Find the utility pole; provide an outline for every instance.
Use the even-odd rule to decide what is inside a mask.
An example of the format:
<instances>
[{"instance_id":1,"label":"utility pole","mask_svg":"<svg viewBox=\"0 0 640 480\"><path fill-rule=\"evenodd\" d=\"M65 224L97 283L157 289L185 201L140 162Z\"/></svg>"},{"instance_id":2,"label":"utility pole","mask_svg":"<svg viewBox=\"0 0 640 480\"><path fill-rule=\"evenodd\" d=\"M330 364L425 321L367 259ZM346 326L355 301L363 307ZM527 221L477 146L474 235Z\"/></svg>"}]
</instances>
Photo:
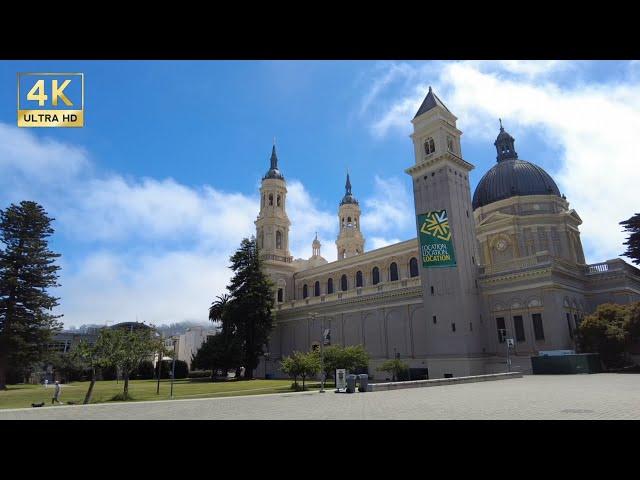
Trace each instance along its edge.
<instances>
[{"instance_id":1,"label":"utility pole","mask_svg":"<svg viewBox=\"0 0 640 480\"><path fill-rule=\"evenodd\" d=\"M173 399L173 390L175 374L175 370L176 352L176 339L173 339L173 343L174 351L173 357L172 368L171 383L170 398Z\"/></svg>"}]
</instances>

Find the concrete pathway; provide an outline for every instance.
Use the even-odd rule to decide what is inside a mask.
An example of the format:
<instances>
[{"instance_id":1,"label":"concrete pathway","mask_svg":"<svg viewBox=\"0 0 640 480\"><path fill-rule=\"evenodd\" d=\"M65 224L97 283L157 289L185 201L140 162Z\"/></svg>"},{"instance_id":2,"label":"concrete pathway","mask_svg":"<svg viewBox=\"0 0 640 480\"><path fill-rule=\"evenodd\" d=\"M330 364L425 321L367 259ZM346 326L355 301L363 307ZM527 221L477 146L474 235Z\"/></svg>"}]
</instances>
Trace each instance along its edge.
<instances>
[{"instance_id":1,"label":"concrete pathway","mask_svg":"<svg viewBox=\"0 0 640 480\"><path fill-rule=\"evenodd\" d=\"M350 394L307 392L207 399L193 399L169 401L154 401L47 407L27 409L0 410L0 419L95 419L99 420L126 419L306 419L317 420L340 419L640 419L640 375L628 374L596 374L590 375L527 376L500 381Z\"/></svg>"}]
</instances>

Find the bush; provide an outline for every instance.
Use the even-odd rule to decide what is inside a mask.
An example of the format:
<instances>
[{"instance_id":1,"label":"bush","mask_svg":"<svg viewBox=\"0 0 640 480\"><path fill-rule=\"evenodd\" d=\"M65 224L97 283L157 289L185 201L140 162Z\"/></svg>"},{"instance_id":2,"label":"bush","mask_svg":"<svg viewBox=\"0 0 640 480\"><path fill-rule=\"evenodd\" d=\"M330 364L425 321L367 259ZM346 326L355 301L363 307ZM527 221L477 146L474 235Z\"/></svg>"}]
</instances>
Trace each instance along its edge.
<instances>
[{"instance_id":1,"label":"bush","mask_svg":"<svg viewBox=\"0 0 640 480\"><path fill-rule=\"evenodd\" d=\"M144 360L146 361L141 362L140 366L131 374L131 378L136 379L153 379L155 376L155 370L152 362L148 360Z\"/></svg>"},{"instance_id":2,"label":"bush","mask_svg":"<svg viewBox=\"0 0 640 480\"><path fill-rule=\"evenodd\" d=\"M396 358L385 361L377 370L388 373L393 376L395 381L403 381L409 378L408 377L407 374L409 370L409 365L401 360Z\"/></svg>"},{"instance_id":3,"label":"bush","mask_svg":"<svg viewBox=\"0 0 640 480\"><path fill-rule=\"evenodd\" d=\"M212 370L193 370L195 371L190 371L187 376L187 378L208 378L212 377Z\"/></svg>"},{"instance_id":4,"label":"bush","mask_svg":"<svg viewBox=\"0 0 640 480\"><path fill-rule=\"evenodd\" d=\"M103 380L116 380L117 376L117 372L116 368L112 366L107 366L109 367L103 367L101 370L101 376Z\"/></svg>"},{"instance_id":5,"label":"bush","mask_svg":"<svg viewBox=\"0 0 640 480\"><path fill-rule=\"evenodd\" d=\"M181 360L175 360L175 379L182 379L187 378L189 373L188 366L186 362ZM173 360L162 360L162 367L161 378L166 379L170 378L171 373L173 365Z\"/></svg>"},{"instance_id":6,"label":"bush","mask_svg":"<svg viewBox=\"0 0 640 480\"><path fill-rule=\"evenodd\" d=\"M26 369L15 367L9 367L7 371L7 384L17 384L25 382L25 377L27 373Z\"/></svg>"}]
</instances>

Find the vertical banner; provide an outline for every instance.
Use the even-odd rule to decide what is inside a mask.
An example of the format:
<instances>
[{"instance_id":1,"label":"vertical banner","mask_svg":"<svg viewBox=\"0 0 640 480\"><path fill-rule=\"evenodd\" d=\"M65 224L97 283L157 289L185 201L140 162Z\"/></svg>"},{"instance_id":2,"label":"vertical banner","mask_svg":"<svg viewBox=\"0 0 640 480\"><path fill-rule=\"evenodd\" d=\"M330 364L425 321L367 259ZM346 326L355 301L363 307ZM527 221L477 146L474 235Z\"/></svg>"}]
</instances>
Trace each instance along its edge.
<instances>
[{"instance_id":1,"label":"vertical banner","mask_svg":"<svg viewBox=\"0 0 640 480\"><path fill-rule=\"evenodd\" d=\"M449 267L456 266L452 234L450 228L446 210L440 210L417 215L417 222L423 268L436 267Z\"/></svg>"}]
</instances>

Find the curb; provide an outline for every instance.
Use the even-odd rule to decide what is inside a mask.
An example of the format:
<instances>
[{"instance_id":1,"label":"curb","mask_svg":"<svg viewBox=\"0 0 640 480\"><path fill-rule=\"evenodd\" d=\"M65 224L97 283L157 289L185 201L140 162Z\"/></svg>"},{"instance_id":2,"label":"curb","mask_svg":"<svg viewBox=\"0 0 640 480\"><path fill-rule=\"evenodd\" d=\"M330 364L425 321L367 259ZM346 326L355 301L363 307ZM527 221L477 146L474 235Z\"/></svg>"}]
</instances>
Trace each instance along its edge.
<instances>
[{"instance_id":1,"label":"curb","mask_svg":"<svg viewBox=\"0 0 640 480\"><path fill-rule=\"evenodd\" d=\"M371 392L410 388L423 387L428 387L480 382L487 381L504 380L514 378L523 378L522 372L511 372L509 373L504 373L483 375L458 377L427 380L422 380L399 382L380 383L368 385L367 392Z\"/></svg>"}]
</instances>

